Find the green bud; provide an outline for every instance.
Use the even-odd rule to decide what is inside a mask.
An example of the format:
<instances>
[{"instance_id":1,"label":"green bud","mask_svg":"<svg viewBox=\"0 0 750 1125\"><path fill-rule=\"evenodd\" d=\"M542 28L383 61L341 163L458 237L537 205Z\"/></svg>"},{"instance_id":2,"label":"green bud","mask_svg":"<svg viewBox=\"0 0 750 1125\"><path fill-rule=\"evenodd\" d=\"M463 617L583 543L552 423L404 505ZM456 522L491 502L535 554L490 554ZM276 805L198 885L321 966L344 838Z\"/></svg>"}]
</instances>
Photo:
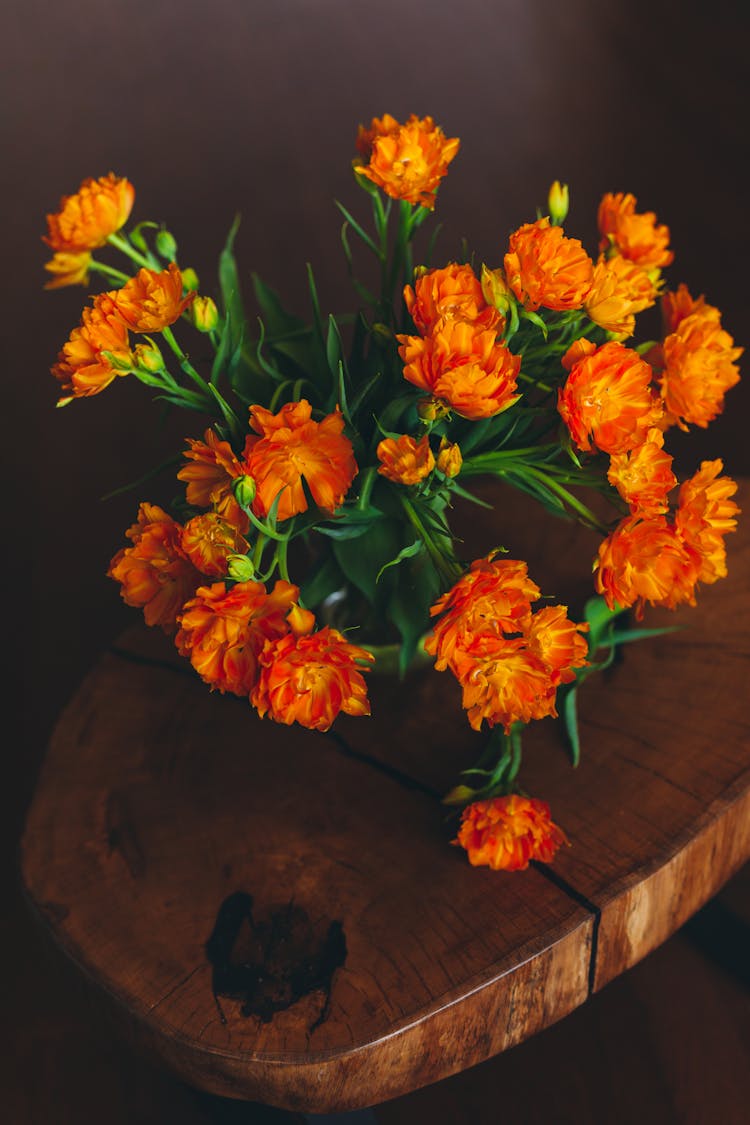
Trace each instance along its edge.
<instances>
[{"instance_id":1,"label":"green bud","mask_svg":"<svg viewBox=\"0 0 750 1125\"><path fill-rule=\"evenodd\" d=\"M254 479L248 475L242 475L234 479L233 484L233 489L234 495L238 503L242 508L247 509L251 506L255 498L256 492L256 485Z\"/></svg>"},{"instance_id":2,"label":"green bud","mask_svg":"<svg viewBox=\"0 0 750 1125\"><path fill-rule=\"evenodd\" d=\"M217 327L219 316L217 307L213 299L209 297L197 296L193 302L190 311L192 320L195 327L201 332L206 333L211 332Z\"/></svg>"},{"instance_id":3,"label":"green bud","mask_svg":"<svg viewBox=\"0 0 750 1125\"><path fill-rule=\"evenodd\" d=\"M393 332L385 323L377 322L371 326L371 332L376 341L375 342L388 344L393 340Z\"/></svg>"},{"instance_id":4,"label":"green bud","mask_svg":"<svg viewBox=\"0 0 750 1125\"><path fill-rule=\"evenodd\" d=\"M129 372L133 370L133 355L129 350L125 351L105 351L100 352L114 370L121 372Z\"/></svg>"},{"instance_id":5,"label":"green bud","mask_svg":"<svg viewBox=\"0 0 750 1125\"><path fill-rule=\"evenodd\" d=\"M562 225L567 216L569 208L569 189L567 184L561 184L556 179L550 187L548 197L548 209L551 222L554 225Z\"/></svg>"},{"instance_id":6,"label":"green bud","mask_svg":"<svg viewBox=\"0 0 750 1125\"><path fill-rule=\"evenodd\" d=\"M177 244L172 234L167 229L160 229L155 238L155 245L157 252L161 257L170 262L176 260L177 250Z\"/></svg>"},{"instance_id":7,"label":"green bud","mask_svg":"<svg viewBox=\"0 0 750 1125\"><path fill-rule=\"evenodd\" d=\"M256 573L256 569L250 557L246 555L232 554L227 557L227 566L229 577L234 580L240 582L249 581L253 579Z\"/></svg>"},{"instance_id":8,"label":"green bud","mask_svg":"<svg viewBox=\"0 0 750 1125\"><path fill-rule=\"evenodd\" d=\"M135 347L134 353L136 364L138 368L152 374L156 374L163 370L164 364L162 355L158 348L153 344L142 344Z\"/></svg>"},{"instance_id":9,"label":"green bud","mask_svg":"<svg viewBox=\"0 0 750 1125\"><path fill-rule=\"evenodd\" d=\"M183 283L183 287L185 291L197 291L199 288L199 281L198 276L195 270L191 268L186 268L181 270L181 274Z\"/></svg>"}]
</instances>

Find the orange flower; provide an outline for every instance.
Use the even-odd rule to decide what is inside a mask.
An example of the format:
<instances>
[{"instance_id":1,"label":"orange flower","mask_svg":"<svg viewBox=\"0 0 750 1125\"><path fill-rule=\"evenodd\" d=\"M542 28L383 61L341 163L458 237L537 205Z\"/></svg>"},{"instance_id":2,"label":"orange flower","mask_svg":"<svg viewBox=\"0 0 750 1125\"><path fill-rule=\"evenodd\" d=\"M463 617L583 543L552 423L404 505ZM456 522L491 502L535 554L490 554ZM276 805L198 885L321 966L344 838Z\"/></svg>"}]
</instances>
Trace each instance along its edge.
<instances>
[{"instance_id":1,"label":"orange flower","mask_svg":"<svg viewBox=\"0 0 750 1125\"><path fill-rule=\"evenodd\" d=\"M71 285L79 284L84 285L88 283L91 255L89 251L74 252L66 251L58 251L44 267L53 277L43 286L47 291Z\"/></svg>"},{"instance_id":2,"label":"orange flower","mask_svg":"<svg viewBox=\"0 0 750 1125\"><path fill-rule=\"evenodd\" d=\"M718 476L723 467L723 461L703 461L699 472L682 484L679 494L675 522L677 533L694 559L698 570L698 580L710 584L727 574L724 536L736 530L739 508L731 498L737 492L737 485L731 478Z\"/></svg>"},{"instance_id":3,"label":"orange flower","mask_svg":"<svg viewBox=\"0 0 750 1125\"><path fill-rule=\"evenodd\" d=\"M122 584L121 595L127 606L143 607L146 624L150 626L159 625L168 633L174 629L177 617L183 605L193 595L201 577L187 557L181 544L182 528L160 507L146 503L141 503L137 521L126 534L134 546L122 550L112 559L107 575Z\"/></svg>"},{"instance_id":4,"label":"orange flower","mask_svg":"<svg viewBox=\"0 0 750 1125\"><path fill-rule=\"evenodd\" d=\"M704 428L723 411L725 393L739 381L740 375L735 361L741 356L743 349L734 347L734 341L730 334L721 328L719 321L698 311L680 320L675 331L666 337L663 346L663 370L660 377L661 393L666 409L684 430L688 422Z\"/></svg>"},{"instance_id":5,"label":"orange flower","mask_svg":"<svg viewBox=\"0 0 750 1125\"><path fill-rule=\"evenodd\" d=\"M526 798L513 794L473 803L463 810L462 821L457 838L454 842L465 849L472 866L488 866L493 870L525 870L532 859L549 864L561 845L568 842L562 830L552 821L548 804L535 798Z\"/></svg>"},{"instance_id":6,"label":"orange flower","mask_svg":"<svg viewBox=\"0 0 750 1125\"><path fill-rule=\"evenodd\" d=\"M429 610L433 617L441 615L424 644L425 650L436 657L435 668L440 671L453 664L455 653L475 635L486 634L502 637L504 633L516 634L526 629L531 621L531 603L541 596L540 588L529 578L526 563L518 560L498 559L491 556L473 561L470 568Z\"/></svg>"},{"instance_id":7,"label":"orange flower","mask_svg":"<svg viewBox=\"0 0 750 1125\"><path fill-rule=\"evenodd\" d=\"M199 587L193 599L186 604L179 619L180 629L175 640L181 654L188 657L201 678L215 690L248 696L257 679L259 657L265 642L281 637L289 631L287 617L299 597L299 588L280 579L269 594L262 583L254 581L238 582L228 590L224 582Z\"/></svg>"},{"instance_id":8,"label":"orange flower","mask_svg":"<svg viewBox=\"0 0 750 1125\"><path fill-rule=\"evenodd\" d=\"M234 497L232 490L232 481L242 474L242 467L228 442L219 439L215 432L209 428L205 431L204 440L187 439L189 448L184 455L189 463L183 466L177 474L177 479L187 482L186 497L188 504L197 507L214 507L221 516L244 534L248 530L249 520Z\"/></svg>"},{"instance_id":9,"label":"orange flower","mask_svg":"<svg viewBox=\"0 0 750 1125\"><path fill-rule=\"evenodd\" d=\"M528 648L522 638L510 639L489 635L473 636L462 649L457 649L451 668L462 687L462 704L472 729L479 731L484 719L491 728L500 723L508 734L514 722L525 723L554 714L555 685L551 681L549 670L543 661Z\"/></svg>"},{"instance_id":10,"label":"orange flower","mask_svg":"<svg viewBox=\"0 0 750 1125\"><path fill-rule=\"evenodd\" d=\"M603 595L610 610L617 605L623 609L637 603L637 616L642 617L644 602L673 608L682 603L695 604L694 588L698 573L695 564L679 535L663 516L644 518L638 515L630 515L601 544L594 565L596 591Z\"/></svg>"},{"instance_id":11,"label":"orange flower","mask_svg":"<svg viewBox=\"0 0 750 1125\"><path fill-rule=\"evenodd\" d=\"M365 158L369 157L369 163L356 165L356 171L369 179L393 198L433 209L440 180L445 176L448 166L458 152L460 142L458 138L447 138L430 116L420 119L413 114L403 126L387 115L382 119L373 119L370 130L359 129L358 148Z\"/></svg>"},{"instance_id":12,"label":"orange flower","mask_svg":"<svg viewBox=\"0 0 750 1125\"><path fill-rule=\"evenodd\" d=\"M381 441L377 448L377 456L381 463L378 472L391 481L406 485L414 485L427 477L435 468L435 459L430 448L427 434L419 442L408 435L402 435L397 439L387 438Z\"/></svg>"},{"instance_id":13,"label":"orange flower","mask_svg":"<svg viewBox=\"0 0 750 1125\"><path fill-rule=\"evenodd\" d=\"M671 264L675 255L667 249L670 237L669 227L656 224L656 215L652 212L636 213L635 208L637 200L632 194L616 193L606 193L601 200L598 211L598 225L601 236L600 251L611 250L645 269L661 268Z\"/></svg>"},{"instance_id":14,"label":"orange flower","mask_svg":"<svg viewBox=\"0 0 750 1125\"><path fill-rule=\"evenodd\" d=\"M601 450L613 454L627 451L641 443L662 412L660 405L650 386L652 371L648 364L634 351L617 342L608 342L575 364L564 386L558 393L558 409L579 450L590 451L593 443Z\"/></svg>"},{"instance_id":15,"label":"orange flower","mask_svg":"<svg viewBox=\"0 0 750 1125\"><path fill-rule=\"evenodd\" d=\"M230 554L245 554L250 547L236 527L215 512L209 512L194 517L185 524L182 534L182 547L187 556L203 575L214 577L226 576L227 571L227 559Z\"/></svg>"},{"instance_id":16,"label":"orange flower","mask_svg":"<svg viewBox=\"0 0 750 1125\"><path fill-rule=\"evenodd\" d=\"M101 392L118 376L127 375L133 360L128 344L128 330L118 315L110 293L102 293L96 297L91 308L84 310L81 325L73 330L58 356L58 361L52 368L52 374L60 382L62 395L57 405L63 405L73 398L89 396ZM110 353L121 361L115 366L110 358L103 353Z\"/></svg>"},{"instance_id":17,"label":"orange flower","mask_svg":"<svg viewBox=\"0 0 750 1125\"><path fill-rule=\"evenodd\" d=\"M583 336L573 342L561 358L561 364L566 371L570 372L578 362L591 355L597 350L597 345Z\"/></svg>"},{"instance_id":18,"label":"orange flower","mask_svg":"<svg viewBox=\"0 0 750 1125\"><path fill-rule=\"evenodd\" d=\"M457 319L466 321L483 328L497 328L501 319L498 311L486 302L480 282L469 264L449 263L446 267L425 272L417 279L414 288L407 285L404 290L405 304L419 332L423 334L429 333L439 320Z\"/></svg>"},{"instance_id":19,"label":"orange flower","mask_svg":"<svg viewBox=\"0 0 750 1125\"><path fill-rule=\"evenodd\" d=\"M647 272L634 263L620 256L608 258L601 256L594 269L592 287L585 301L585 309L590 319L605 330L626 338L633 335L635 328L635 315L655 303L656 289Z\"/></svg>"},{"instance_id":20,"label":"orange flower","mask_svg":"<svg viewBox=\"0 0 750 1125\"><path fill-rule=\"evenodd\" d=\"M354 457L351 442L343 433L344 421L339 409L317 422L311 419L311 404L305 399L285 404L276 415L258 405L250 407L250 425L261 437L249 436L246 446L244 471L255 480L257 491L253 507L256 514L262 517L268 514L277 496L281 493L277 516L280 521L307 510L307 501L302 482L303 476L318 507L332 513L341 505L358 469Z\"/></svg>"},{"instance_id":21,"label":"orange flower","mask_svg":"<svg viewBox=\"0 0 750 1125\"><path fill-rule=\"evenodd\" d=\"M463 463L463 459L460 447L457 443L451 443L444 435L441 440L436 463L438 470L450 479L454 478L460 473Z\"/></svg>"},{"instance_id":22,"label":"orange flower","mask_svg":"<svg viewBox=\"0 0 750 1125\"><path fill-rule=\"evenodd\" d=\"M588 642L582 634L588 631L588 625L572 622L567 616L567 606L546 606L532 616L526 635L529 650L543 662L547 668L552 686L556 688L561 683L572 682L575 678L574 669L585 665L588 652Z\"/></svg>"},{"instance_id":23,"label":"orange flower","mask_svg":"<svg viewBox=\"0 0 750 1125\"><path fill-rule=\"evenodd\" d=\"M661 302L663 321L666 335L674 332L683 319L691 315L698 314L707 319L718 322L720 318L720 312L717 308L706 303L703 295L696 299L692 297L686 285L682 282L676 291L667 291L662 295Z\"/></svg>"},{"instance_id":24,"label":"orange flower","mask_svg":"<svg viewBox=\"0 0 750 1125\"><path fill-rule=\"evenodd\" d=\"M529 310L537 310L540 306L561 311L577 309L581 307L591 288L593 277L593 263L577 239L566 238L560 226L551 226L547 217L532 223L523 225L510 237L509 250L504 259L505 271L508 283L518 300Z\"/></svg>"},{"instance_id":25,"label":"orange flower","mask_svg":"<svg viewBox=\"0 0 750 1125\"><path fill-rule=\"evenodd\" d=\"M110 173L98 179L89 178L83 181L77 193L61 199L59 212L47 216L48 234L43 240L56 252L76 252L92 250L104 245L110 236L120 230L129 217L135 194L133 186L128 180Z\"/></svg>"},{"instance_id":26,"label":"orange flower","mask_svg":"<svg viewBox=\"0 0 750 1125\"><path fill-rule=\"evenodd\" d=\"M160 271L143 268L117 292L113 294L119 314L131 330L138 333L159 332L176 321L193 300L196 294L193 290L183 297L183 277L175 263L170 263L167 269Z\"/></svg>"},{"instance_id":27,"label":"orange flower","mask_svg":"<svg viewBox=\"0 0 750 1125\"><path fill-rule=\"evenodd\" d=\"M608 476L609 481L629 505L632 513L638 512L642 516L665 514L669 507L667 497L678 481L671 468L673 458L663 449L664 433L657 427L652 427L647 433L645 441L630 451L612 455Z\"/></svg>"},{"instance_id":28,"label":"orange flower","mask_svg":"<svg viewBox=\"0 0 750 1125\"><path fill-rule=\"evenodd\" d=\"M522 357L514 355L503 345L497 343L495 329L478 330L463 320L438 321L429 337L398 335L399 353L405 364L404 378L442 400L463 417L474 420L493 416L512 406L521 396L514 394Z\"/></svg>"},{"instance_id":29,"label":"orange flower","mask_svg":"<svg viewBox=\"0 0 750 1125\"><path fill-rule=\"evenodd\" d=\"M350 643L336 630L327 626L317 632L305 635L290 634L275 642L266 645L261 655L261 672L250 699L262 718L267 714L275 721L289 725L295 722L310 729L327 731L340 712L355 716L370 715L370 708L366 687L362 674L362 665L374 662L372 654Z\"/></svg>"}]
</instances>

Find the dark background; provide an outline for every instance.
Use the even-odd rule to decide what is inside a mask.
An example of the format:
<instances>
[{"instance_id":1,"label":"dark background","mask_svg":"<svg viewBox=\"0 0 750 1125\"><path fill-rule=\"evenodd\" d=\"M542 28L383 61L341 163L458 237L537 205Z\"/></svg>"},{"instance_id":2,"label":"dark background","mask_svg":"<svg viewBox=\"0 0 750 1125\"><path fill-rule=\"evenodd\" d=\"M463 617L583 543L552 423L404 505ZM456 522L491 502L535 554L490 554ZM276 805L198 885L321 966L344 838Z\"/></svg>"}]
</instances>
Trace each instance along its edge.
<instances>
[{"instance_id":1,"label":"dark background","mask_svg":"<svg viewBox=\"0 0 750 1125\"><path fill-rule=\"evenodd\" d=\"M44 216L87 175L126 174L137 188L134 218L165 220L179 241L181 264L197 268L204 292L212 292L217 254L236 210L244 215L237 245L242 270L256 270L306 316L305 261L314 263L323 305L335 312L351 303L332 198L360 207L350 168L357 123L378 115L430 114L463 145L438 198L442 257L454 254L462 235L489 264L499 264L510 232L533 216L554 177L572 185L570 228L594 252L596 207L603 190L628 190L671 227L676 260L668 276L718 305L740 345L748 339L747 58L750 9L744 4L537 2L347 0L213 1L16 0L4 9L0 105L2 109L3 342L4 592L6 779L3 811L4 962L10 983L4 1021L14 1043L0 1091L15 1122L208 1120L186 1092L116 1046L34 933L14 888L14 848L37 766L56 715L103 647L132 619L103 573L137 507L138 493L101 503L101 494L137 476L200 425L184 414L159 431L158 411L135 380L121 380L97 398L55 411L56 387L46 371L81 313L83 290L43 293ZM726 956L719 968L684 933L575 1016L534 1042L391 1115L387 1120L459 1119L463 1104L480 1123L497 1119L496 1090L503 1090L503 1111L521 1120L569 1120L738 1121L750 1054L746 998ZM750 474L750 443L745 439L750 384L731 391L725 415L676 451L689 473L702 457L723 456L731 475ZM748 908L738 883L723 901L733 920ZM566 1102L544 1101L533 1076L543 1073ZM719 930L711 949L731 946L731 931ZM718 1091L734 1089L735 1102L717 1103Z\"/></svg>"}]
</instances>

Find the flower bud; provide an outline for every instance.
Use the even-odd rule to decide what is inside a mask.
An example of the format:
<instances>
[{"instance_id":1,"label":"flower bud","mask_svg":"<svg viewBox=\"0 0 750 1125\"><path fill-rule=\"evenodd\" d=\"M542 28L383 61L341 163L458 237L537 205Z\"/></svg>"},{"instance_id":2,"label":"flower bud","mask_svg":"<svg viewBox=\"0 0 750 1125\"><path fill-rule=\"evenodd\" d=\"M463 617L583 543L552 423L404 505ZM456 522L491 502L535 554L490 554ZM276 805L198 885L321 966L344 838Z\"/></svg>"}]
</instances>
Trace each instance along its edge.
<instances>
[{"instance_id":1,"label":"flower bud","mask_svg":"<svg viewBox=\"0 0 750 1125\"><path fill-rule=\"evenodd\" d=\"M501 268L491 270L483 263L481 275L481 284L483 295L488 304L496 308L502 315L506 316L512 299L512 295L507 285L504 272Z\"/></svg>"},{"instance_id":2,"label":"flower bud","mask_svg":"<svg viewBox=\"0 0 750 1125\"><path fill-rule=\"evenodd\" d=\"M103 350L101 354L109 364L112 369L119 372L130 372L133 368L133 355L129 350L119 351L113 351Z\"/></svg>"},{"instance_id":3,"label":"flower bud","mask_svg":"<svg viewBox=\"0 0 750 1125\"><path fill-rule=\"evenodd\" d=\"M161 257L170 262L175 261L177 253L177 244L172 234L167 229L160 229L155 238L155 245L157 252Z\"/></svg>"},{"instance_id":4,"label":"flower bud","mask_svg":"<svg viewBox=\"0 0 750 1125\"><path fill-rule=\"evenodd\" d=\"M239 582L249 581L253 579L256 573L256 569L250 557L246 555L234 554L227 555L227 570L230 578Z\"/></svg>"},{"instance_id":5,"label":"flower bud","mask_svg":"<svg viewBox=\"0 0 750 1125\"><path fill-rule=\"evenodd\" d=\"M199 281L198 276L195 270L189 267L181 270L181 273L184 292L197 291L199 288Z\"/></svg>"},{"instance_id":6,"label":"flower bud","mask_svg":"<svg viewBox=\"0 0 750 1125\"><path fill-rule=\"evenodd\" d=\"M553 225L562 225L567 216L569 208L569 189L567 184L561 184L556 179L550 187L548 197L548 209L550 220Z\"/></svg>"},{"instance_id":7,"label":"flower bud","mask_svg":"<svg viewBox=\"0 0 750 1125\"><path fill-rule=\"evenodd\" d=\"M197 296L192 304L190 312L191 318L195 327L201 332L206 333L211 332L217 327L219 315L217 307L213 299L209 297Z\"/></svg>"},{"instance_id":8,"label":"flower bud","mask_svg":"<svg viewBox=\"0 0 750 1125\"><path fill-rule=\"evenodd\" d=\"M152 374L160 373L164 366L164 361L161 353L156 345L152 344L141 344L136 346L134 353L135 362L138 368Z\"/></svg>"},{"instance_id":9,"label":"flower bud","mask_svg":"<svg viewBox=\"0 0 750 1125\"><path fill-rule=\"evenodd\" d=\"M439 420L446 417L450 414L450 408L445 402L437 398L422 398L417 405L417 414L422 422L429 423Z\"/></svg>"},{"instance_id":10,"label":"flower bud","mask_svg":"<svg viewBox=\"0 0 750 1125\"><path fill-rule=\"evenodd\" d=\"M393 339L393 332L386 324L379 322L375 322L371 327L371 333L377 343L384 344L389 344Z\"/></svg>"},{"instance_id":11,"label":"flower bud","mask_svg":"<svg viewBox=\"0 0 750 1125\"><path fill-rule=\"evenodd\" d=\"M462 455L458 444L449 442L446 437L442 437L436 462L438 470L444 474L447 478L455 478L459 473L462 466Z\"/></svg>"},{"instance_id":12,"label":"flower bud","mask_svg":"<svg viewBox=\"0 0 750 1125\"><path fill-rule=\"evenodd\" d=\"M254 501L256 494L256 484L254 479L250 475L243 474L234 479L232 486L235 498L240 506L244 509L249 509Z\"/></svg>"}]
</instances>

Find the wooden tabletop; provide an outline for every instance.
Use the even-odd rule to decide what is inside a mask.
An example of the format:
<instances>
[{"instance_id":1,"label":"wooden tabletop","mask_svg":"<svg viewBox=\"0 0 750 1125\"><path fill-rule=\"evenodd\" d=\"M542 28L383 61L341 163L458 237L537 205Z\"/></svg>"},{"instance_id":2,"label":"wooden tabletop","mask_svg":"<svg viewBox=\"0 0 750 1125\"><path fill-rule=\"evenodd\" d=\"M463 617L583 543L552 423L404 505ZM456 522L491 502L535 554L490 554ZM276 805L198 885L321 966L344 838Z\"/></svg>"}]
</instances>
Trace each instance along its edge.
<instances>
[{"instance_id":1,"label":"wooden tabletop","mask_svg":"<svg viewBox=\"0 0 750 1125\"><path fill-rule=\"evenodd\" d=\"M750 718L747 701L750 528L746 519L729 544L730 578L700 592L698 609L648 614L647 623L685 623L686 630L629 647L622 665L581 692L582 764L572 770L552 720L537 724L525 737L524 787L548 801L571 841L551 866L510 875L469 868L464 853L448 845L455 829L438 800L478 749L451 678L426 669L401 684L372 677L373 720L342 720L328 736L258 721L243 701L211 695L157 632L134 628L98 662L59 721L29 814L23 845L23 871L29 898L57 941L90 978L98 995L130 1037L193 1085L214 1092L317 1113L377 1103L466 1068L526 1038L565 1015L658 945L710 897L750 854ZM544 591L578 608L587 591L587 565L595 539L573 526L550 519L511 493L501 495L490 527L466 516L467 538L501 541L528 564ZM255 967L243 981L227 962L234 942L234 958Z\"/></svg>"}]
</instances>

